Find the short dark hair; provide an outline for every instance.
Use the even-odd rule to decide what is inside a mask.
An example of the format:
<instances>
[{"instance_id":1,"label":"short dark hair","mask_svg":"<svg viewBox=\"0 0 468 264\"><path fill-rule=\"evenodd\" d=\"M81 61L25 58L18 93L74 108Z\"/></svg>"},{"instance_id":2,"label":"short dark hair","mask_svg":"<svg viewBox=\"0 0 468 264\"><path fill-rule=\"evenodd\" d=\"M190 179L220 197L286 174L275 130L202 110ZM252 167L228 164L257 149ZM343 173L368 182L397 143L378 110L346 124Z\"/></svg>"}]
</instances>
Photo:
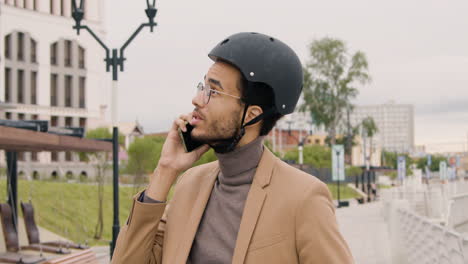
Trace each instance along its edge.
<instances>
[{"instance_id":1,"label":"short dark hair","mask_svg":"<svg viewBox=\"0 0 468 264\"><path fill-rule=\"evenodd\" d=\"M263 112L275 106L275 99L274 95L273 90L270 86L264 83L258 82L251 82L246 79L240 71L240 78L237 86L240 91L241 97L242 102L251 105L255 105L260 106ZM261 120L263 121L260 131L260 136L264 136L268 134L273 128L277 122L283 115L277 112Z\"/></svg>"}]
</instances>

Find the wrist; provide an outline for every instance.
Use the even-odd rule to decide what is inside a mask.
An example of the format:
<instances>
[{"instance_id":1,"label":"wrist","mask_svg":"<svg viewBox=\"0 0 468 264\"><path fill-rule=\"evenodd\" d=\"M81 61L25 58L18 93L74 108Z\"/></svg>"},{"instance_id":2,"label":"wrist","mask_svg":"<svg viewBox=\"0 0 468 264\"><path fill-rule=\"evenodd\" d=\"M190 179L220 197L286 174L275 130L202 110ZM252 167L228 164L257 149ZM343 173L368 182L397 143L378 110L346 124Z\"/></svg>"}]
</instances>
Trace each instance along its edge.
<instances>
[{"instance_id":1,"label":"wrist","mask_svg":"<svg viewBox=\"0 0 468 264\"><path fill-rule=\"evenodd\" d=\"M166 201L167 196L171 187L177 178L178 172L175 170L162 167L158 166L155 170L152 176L149 184L146 190L145 195L147 195L151 198L155 200L162 201Z\"/></svg>"}]
</instances>

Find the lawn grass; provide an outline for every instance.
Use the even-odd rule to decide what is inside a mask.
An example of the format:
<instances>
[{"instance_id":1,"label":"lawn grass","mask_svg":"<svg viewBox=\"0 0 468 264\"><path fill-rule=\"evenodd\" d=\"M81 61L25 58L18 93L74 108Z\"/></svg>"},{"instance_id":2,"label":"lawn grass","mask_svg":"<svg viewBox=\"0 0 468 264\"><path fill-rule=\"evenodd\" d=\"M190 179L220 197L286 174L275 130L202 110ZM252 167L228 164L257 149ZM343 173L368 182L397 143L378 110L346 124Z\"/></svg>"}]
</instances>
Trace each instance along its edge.
<instances>
[{"instance_id":1,"label":"lawn grass","mask_svg":"<svg viewBox=\"0 0 468 264\"><path fill-rule=\"evenodd\" d=\"M340 200L351 199L356 198L361 196L355 191L349 187L344 184L340 184ZM337 199L338 197L337 192L338 194L338 188L337 184L333 183L328 183L327 185L329 189L332 194L333 199Z\"/></svg>"},{"instance_id":2,"label":"lawn grass","mask_svg":"<svg viewBox=\"0 0 468 264\"><path fill-rule=\"evenodd\" d=\"M107 245L112 237L113 209L113 194L111 185L104 186L104 202L103 206L104 214L104 224L102 240L94 240L94 234L97 221L98 207L97 185L46 181L30 181L20 180L18 184L18 201L24 201L29 201L30 196L34 206L36 223L40 226L69 239L79 243L83 243L87 242L91 245ZM132 198L135 190L131 187L120 187L119 196L119 220L121 226L126 222L132 202ZM0 180L0 202L5 202L7 198L6 191L6 179ZM18 202L18 210L21 212L19 202Z\"/></svg>"},{"instance_id":3,"label":"lawn grass","mask_svg":"<svg viewBox=\"0 0 468 264\"><path fill-rule=\"evenodd\" d=\"M97 185L87 184L45 181L30 181L20 180L18 184L18 201L29 201L30 196L35 209L35 217L38 225L78 243L83 243L87 242L90 245L107 245L112 237L113 211L113 203L112 186L107 184L104 188L104 226L102 239L98 240L94 240L94 234L97 221L98 209ZM121 187L119 193L119 214L120 226L124 225L127 219L132 202L132 198L135 192L133 187ZM342 185L340 188L341 199L350 199L358 196L358 194L348 187ZM6 180L0 178L0 202L6 202L7 198L6 189ZM335 200L337 198L337 190L335 184L327 184ZM171 198L174 190L170 190L169 199ZM22 214L18 202L18 207L21 216Z\"/></svg>"}]
</instances>

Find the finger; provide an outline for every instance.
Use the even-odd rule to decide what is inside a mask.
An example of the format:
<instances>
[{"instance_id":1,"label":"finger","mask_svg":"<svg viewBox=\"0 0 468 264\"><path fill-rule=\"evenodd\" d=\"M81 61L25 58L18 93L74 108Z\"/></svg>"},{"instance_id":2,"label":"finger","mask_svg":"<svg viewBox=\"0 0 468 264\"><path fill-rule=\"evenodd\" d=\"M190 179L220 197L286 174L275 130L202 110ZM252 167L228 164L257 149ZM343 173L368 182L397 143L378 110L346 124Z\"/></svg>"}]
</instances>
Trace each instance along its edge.
<instances>
[{"instance_id":1,"label":"finger","mask_svg":"<svg viewBox=\"0 0 468 264\"><path fill-rule=\"evenodd\" d=\"M181 119L187 122L189 122L191 118L191 114L183 114L179 116L179 119Z\"/></svg>"},{"instance_id":2,"label":"finger","mask_svg":"<svg viewBox=\"0 0 468 264\"><path fill-rule=\"evenodd\" d=\"M184 132L188 131L187 130L186 125L186 121L182 119L178 119L175 121L178 127Z\"/></svg>"},{"instance_id":3,"label":"finger","mask_svg":"<svg viewBox=\"0 0 468 264\"><path fill-rule=\"evenodd\" d=\"M192 120L193 114L191 111L190 113L186 114L179 115L181 116L178 118L185 120L186 122L186 123L190 124L191 120Z\"/></svg>"}]
</instances>

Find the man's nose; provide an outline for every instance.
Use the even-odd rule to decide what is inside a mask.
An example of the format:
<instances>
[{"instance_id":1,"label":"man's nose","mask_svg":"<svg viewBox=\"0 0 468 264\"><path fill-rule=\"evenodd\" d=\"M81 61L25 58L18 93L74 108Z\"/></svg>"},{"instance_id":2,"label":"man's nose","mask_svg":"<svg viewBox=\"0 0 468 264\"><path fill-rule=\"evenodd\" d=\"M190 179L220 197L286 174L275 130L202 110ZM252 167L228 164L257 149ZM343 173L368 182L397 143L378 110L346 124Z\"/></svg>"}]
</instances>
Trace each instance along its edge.
<instances>
[{"instance_id":1,"label":"man's nose","mask_svg":"<svg viewBox=\"0 0 468 264\"><path fill-rule=\"evenodd\" d=\"M205 106L202 94L202 92L197 91L197 92L192 99L192 104L197 107L199 108L203 108L201 107Z\"/></svg>"}]
</instances>

